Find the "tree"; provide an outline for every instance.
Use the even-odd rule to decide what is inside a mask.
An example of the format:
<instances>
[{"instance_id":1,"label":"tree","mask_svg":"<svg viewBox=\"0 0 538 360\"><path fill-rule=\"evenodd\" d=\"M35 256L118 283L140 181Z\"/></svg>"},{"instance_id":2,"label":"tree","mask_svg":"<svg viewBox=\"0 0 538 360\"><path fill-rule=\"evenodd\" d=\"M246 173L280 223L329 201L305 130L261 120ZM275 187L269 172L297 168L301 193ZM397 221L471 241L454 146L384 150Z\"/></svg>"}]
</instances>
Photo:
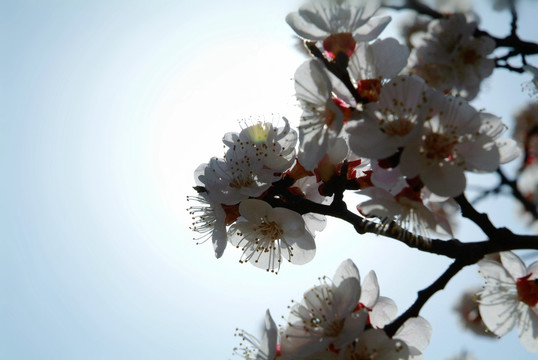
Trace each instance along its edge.
<instances>
[{"instance_id":1,"label":"tree","mask_svg":"<svg viewBox=\"0 0 538 360\"><path fill-rule=\"evenodd\" d=\"M395 302L380 296L375 272L369 273L361 285L359 271L350 259L343 262L332 279L322 278L321 283L306 292L301 303L294 304L279 336L274 322L267 311L265 334L260 343L244 332L238 333L255 347L237 350L243 358L292 358L303 359L368 357L373 358L419 358L431 335L431 325L419 315L424 304L466 266L478 264L488 284L476 294L479 314L472 319L480 333L487 328L501 337L518 324L520 340L529 351L538 352L538 262L527 267L511 250L538 249L538 237L518 234L492 223L486 213L479 213L468 199L466 173L496 173L500 184L481 192L477 200L507 190L533 220L537 219L535 162L537 114L535 101L518 124L515 139L500 137L506 127L498 116L474 108L470 102L478 95L482 81L500 67L515 73L538 71L526 59L538 52L537 44L520 39L517 32L517 14L514 1L505 2L512 15L510 35L498 39L477 26L471 9L436 9L417 1L382 5L395 11L412 10L416 18L405 30L410 51L395 39L379 37L391 18L380 13L377 1L311 1L285 19L303 42L311 57L294 73L296 96L303 110L297 132L284 117L282 127L266 122L247 124L240 132L224 134L225 155L200 165L195 173L197 195L189 199L199 203L189 208L201 242L211 239L218 259L229 243L243 250L240 262L248 262L269 272L278 273L283 262L301 265L311 261L316 252L315 234L325 228L326 215L350 223L358 234L374 233L397 241L420 251L453 259L452 264L431 285L419 291L416 301L398 317ZM453 238L453 218L460 215L474 222L482 231L486 240L472 241ZM523 156L524 160L516 173L521 181L511 180L499 166ZM355 191L362 197L351 202L343 194ZM356 204L357 212L348 209Z\"/></svg>"}]
</instances>

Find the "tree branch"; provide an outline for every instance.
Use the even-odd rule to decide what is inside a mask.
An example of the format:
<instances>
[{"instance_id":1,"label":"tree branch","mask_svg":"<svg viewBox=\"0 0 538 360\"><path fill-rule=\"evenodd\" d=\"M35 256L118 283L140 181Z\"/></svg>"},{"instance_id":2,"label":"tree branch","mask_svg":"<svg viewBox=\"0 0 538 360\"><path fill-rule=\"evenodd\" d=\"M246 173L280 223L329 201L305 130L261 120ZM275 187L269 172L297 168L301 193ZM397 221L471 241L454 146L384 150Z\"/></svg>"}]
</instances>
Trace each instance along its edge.
<instances>
[{"instance_id":1,"label":"tree branch","mask_svg":"<svg viewBox=\"0 0 538 360\"><path fill-rule=\"evenodd\" d=\"M487 214L478 212L467 199L463 193L453 199L460 205L462 216L468 218L481 228L481 229L490 239L494 239L498 237L498 233L500 230L495 227L491 222Z\"/></svg>"},{"instance_id":2,"label":"tree branch","mask_svg":"<svg viewBox=\"0 0 538 360\"><path fill-rule=\"evenodd\" d=\"M529 212L533 216L534 220L538 220L538 210L536 204L533 203L525 198L525 197L518 189L516 181L510 180L507 178L503 171L499 168L497 172L501 178L501 183L510 187L511 190L514 197L524 206L525 210Z\"/></svg>"},{"instance_id":3,"label":"tree branch","mask_svg":"<svg viewBox=\"0 0 538 360\"><path fill-rule=\"evenodd\" d=\"M425 303L437 292L443 289L452 277L453 277L465 266L469 265L460 260L455 260L449 267L437 280L428 287L418 292L418 297L411 307L391 323L383 328L389 337L392 337L396 332L409 318L418 316Z\"/></svg>"}]
</instances>

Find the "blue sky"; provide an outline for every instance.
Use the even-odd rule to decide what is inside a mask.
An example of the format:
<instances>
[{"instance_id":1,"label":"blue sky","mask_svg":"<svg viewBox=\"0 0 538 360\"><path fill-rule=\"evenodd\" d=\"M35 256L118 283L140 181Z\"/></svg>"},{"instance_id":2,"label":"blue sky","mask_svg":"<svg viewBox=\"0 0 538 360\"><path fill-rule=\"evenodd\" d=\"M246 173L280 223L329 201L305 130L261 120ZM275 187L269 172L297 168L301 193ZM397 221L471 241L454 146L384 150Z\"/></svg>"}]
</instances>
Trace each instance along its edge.
<instances>
[{"instance_id":1,"label":"blue sky","mask_svg":"<svg viewBox=\"0 0 538 360\"><path fill-rule=\"evenodd\" d=\"M1 301L0 358L12 359L148 359L228 359L237 343L232 334L237 326L256 333L268 307L278 319L292 299L297 299L321 275L332 275L340 262L350 256L363 274L376 269L383 294L396 299L402 312L414 299L415 293L436 278L448 264L446 260L417 253L393 242L371 236L357 237L349 226L334 221L318 238L318 254L308 266L285 266L277 277L238 262L239 253L230 250L217 262L208 243L196 247L190 233L185 197L192 194L193 170L201 163L222 152L221 135L239 129L239 119L275 119L284 114L296 123L299 110L294 104L292 76L304 57L293 49L294 39L283 18L298 2L279 0L208 2L164 1L33 1L25 0L0 2L0 62L0 159L4 173L1 179ZM474 267L459 273L443 294L433 297L423 311L435 330L427 358L441 358L467 348L480 358L531 358L521 347L514 333L498 342L478 339L460 331L451 310L460 288L480 283ZM514 106L529 98L519 89L526 78L502 71L487 82L476 105L508 119ZM498 224L514 224L515 210L511 204L484 203L485 208L494 209L493 219ZM536 4L519 13L528 37L536 35L532 28ZM507 23L503 15L483 16L485 29ZM466 238L476 241L484 237L469 224L461 226Z\"/></svg>"}]
</instances>

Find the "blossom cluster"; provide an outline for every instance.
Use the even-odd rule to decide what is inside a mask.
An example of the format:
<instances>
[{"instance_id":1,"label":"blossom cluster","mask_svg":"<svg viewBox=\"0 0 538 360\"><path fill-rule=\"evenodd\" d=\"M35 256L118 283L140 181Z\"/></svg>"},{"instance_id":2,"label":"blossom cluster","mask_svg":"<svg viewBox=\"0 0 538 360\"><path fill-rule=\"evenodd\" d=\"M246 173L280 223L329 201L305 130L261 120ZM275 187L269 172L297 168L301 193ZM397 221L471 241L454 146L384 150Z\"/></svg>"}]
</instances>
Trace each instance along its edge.
<instances>
[{"instance_id":1,"label":"blossom cluster","mask_svg":"<svg viewBox=\"0 0 538 360\"><path fill-rule=\"evenodd\" d=\"M460 195L466 187L465 172L491 172L519 155L514 140L499 137L506 128L500 118L492 114L476 110L464 98L445 94L446 88L435 89L431 82L412 74L415 65L410 65L409 50L393 38L377 38L391 19L385 16L375 16L379 6L379 2L351 0L341 1L317 0L310 2L287 16L286 20L293 30L311 47L316 47L326 57L308 60L298 67L294 77L296 96L303 111L296 132L285 117L281 128L263 121L245 127L238 133L229 133L224 136L225 154L199 166L194 175L199 196L190 198L202 203L190 209L194 219L193 229L203 234L200 239L212 239L216 256L220 258L228 242L242 250L241 262L249 262L268 271L278 272L282 259L298 265L311 261L315 253L314 233L323 229L325 218L309 214L299 214L282 206L267 202L271 199L286 203L284 194L274 195L277 189L322 204L330 203L334 192L330 185L335 177L345 178L348 188L356 190L367 199L357 203L357 209L362 216L377 220L381 227L396 221L404 230L423 235L433 232L452 235L446 208L452 206L451 198ZM323 60L337 66L342 62L348 66L339 66L344 75L337 76L326 67ZM427 48L456 46L437 42ZM480 63L463 63L461 67L481 67ZM436 35L439 40L444 38L443 32L432 32ZM476 44L466 44L469 48L477 49ZM456 22L466 21L455 16Z\"/></svg>"},{"instance_id":2,"label":"blossom cluster","mask_svg":"<svg viewBox=\"0 0 538 360\"><path fill-rule=\"evenodd\" d=\"M432 332L430 324L422 317L410 318L390 338L383 328L394 319L397 312L396 304L389 298L380 296L377 278L373 271L369 272L361 284L360 274L354 263L348 259L341 264L332 279L326 277L320 278L320 284L306 291L301 302L293 304L286 324L279 333L268 309L266 316L266 327L261 341L243 330L238 330L237 335L242 338L242 342L235 350L236 354L246 359L268 360L279 359L298 359L311 360L332 359L336 360L373 359L379 360L422 359L422 351L428 346Z\"/></svg>"},{"instance_id":3,"label":"blossom cluster","mask_svg":"<svg viewBox=\"0 0 538 360\"><path fill-rule=\"evenodd\" d=\"M454 199L460 197L467 187L466 172L489 173L520 156L519 144L526 151L520 186L527 197L536 196L536 109L532 108L521 123L516 140L500 137L507 127L498 116L475 108L469 101L477 95L482 81L493 72L495 61L490 56L496 45L495 40L483 34L477 37L477 22L472 12L457 13L433 20L420 19L418 28L408 28L407 46L392 38L379 38L391 18L379 14L380 1L371 0L312 0L287 16L286 21L313 56L300 65L294 75L295 94L302 111L296 131L285 116L278 123L263 122L245 123L242 130L223 135L224 154L200 165L194 173L196 195L187 198L196 203L189 208L198 243L211 240L216 258L221 257L228 244L241 250L240 261L277 274L283 262L301 265L313 260L316 250L315 235L325 227L325 217L311 209L334 209L341 205L344 190L356 191L356 215L372 224L380 233L395 224L407 234L427 239L431 233L453 237L451 214L459 208ZM322 277L319 285L305 292L302 302L293 304L286 323L279 332L268 310L262 341L241 330L236 334L244 340L235 353L247 359L419 359L431 336L431 326L422 318L410 318L391 336L383 329L397 318L396 303L380 295L375 273L370 272L362 283L356 266L348 259L340 266L332 279ZM523 344L531 351L538 351L537 289L537 265L526 268L510 253L502 253L499 261L483 259L479 266L489 284L476 296L480 305L460 307L460 311L475 321L470 328L477 332L490 331L501 337L518 323Z\"/></svg>"}]
</instances>

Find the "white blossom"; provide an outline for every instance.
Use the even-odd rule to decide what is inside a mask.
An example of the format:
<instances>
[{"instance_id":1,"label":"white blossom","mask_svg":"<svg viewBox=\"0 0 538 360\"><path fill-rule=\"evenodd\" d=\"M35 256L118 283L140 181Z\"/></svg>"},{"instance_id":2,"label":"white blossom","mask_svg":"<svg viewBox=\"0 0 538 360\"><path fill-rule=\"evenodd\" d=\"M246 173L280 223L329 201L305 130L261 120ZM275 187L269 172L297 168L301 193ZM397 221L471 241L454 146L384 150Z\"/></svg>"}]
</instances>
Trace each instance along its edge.
<instances>
[{"instance_id":1,"label":"white blossom","mask_svg":"<svg viewBox=\"0 0 538 360\"><path fill-rule=\"evenodd\" d=\"M318 163L327 152L329 147L332 147L343 126L344 116L342 112L333 100L331 95L332 91L331 83L324 69L322 64L315 60L311 60L302 64L295 73L295 83L296 95L303 109L299 126L299 135L300 151L298 157L299 162L303 165L306 170L312 170L316 167Z\"/></svg>"},{"instance_id":2,"label":"white blossom","mask_svg":"<svg viewBox=\"0 0 538 360\"><path fill-rule=\"evenodd\" d=\"M285 127L276 128L270 123L258 123L245 128L239 133L227 133L222 140L228 148L224 158L212 158L209 163L200 165L195 172L197 184L204 187L212 201L228 205L233 205L251 197L258 197L271 186L271 184L281 178L281 173L288 169L295 160L295 147L297 139L296 131L290 129L288 121L284 117Z\"/></svg>"},{"instance_id":3,"label":"white blossom","mask_svg":"<svg viewBox=\"0 0 538 360\"><path fill-rule=\"evenodd\" d=\"M228 236L230 243L243 251L240 262L249 262L255 266L273 272L278 273L283 258L294 264L304 264L312 260L315 254L315 243L312 235L306 230L304 220L300 214L285 208L273 208L267 203L261 200L248 199L241 202L239 206L239 212L241 216L229 229Z\"/></svg>"},{"instance_id":4,"label":"white blossom","mask_svg":"<svg viewBox=\"0 0 538 360\"><path fill-rule=\"evenodd\" d=\"M428 32L414 39L414 48L409 59L408 67L410 72L425 79L428 85L442 91L453 91L469 100L474 98L478 93L482 80L490 75L493 71L495 64L493 59L487 57L495 48L495 41L488 36L474 37L473 35L476 29L476 22L467 22L463 14L453 14L449 18L434 20L428 25Z\"/></svg>"},{"instance_id":5,"label":"white blossom","mask_svg":"<svg viewBox=\"0 0 538 360\"><path fill-rule=\"evenodd\" d=\"M226 214L221 204L217 203L211 201L206 193L202 191L198 196L188 197L188 201L195 201L199 203L199 205L193 205L187 209L192 217L193 222L191 229L201 235L197 238L195 238L200 244L211 238L216 258L221 257L227 245L226 222Z\"/></svg>"},{"instance_id":6,"label":"white blossom","mask_svg":"<svg viewBox=\"0 0 538 360\"><path fill-rule=\"evenodd\" d=\"M423 124L429 114L427 88L421 78L410 76L398 76L382 87L378 102L369 103L364 106L364 118L349 124L345 129L349 134L349 146L356 155L374 159L381 159L393 155L402 147L417 139L421 133Z\"/></svg>"},{"instance_id":7,"label":"white blossom","mask_svg":"<svg viewBox=\"0 0 538 360\"><path fill-rule=\"evenodd\" d=\"M419 140L405 146L400 159L401 173L408 177L412 178L418 175L423 183L434 193L440 196L453 197L462 193L466 185L464 171L483 172L491 172L496 170L500 164L511 160L518 156L519 152L513 140L507 139L497 139L506 128L500 118L488 113L478 112L463 99L438 93L431 97L430 107L435 110L435 115L423 124L423 131Z\"/></svg>"},{"instance_id":8,"label":"white blossom","mask_svg":"<svg viewBox=\"0 0 538 360\"><path fill-rule=\"evenodd\" d=\"M299 9L299 11L288 14L286 21L299 36L307 40L316 41L323 41L324 48L331 56L335 56L339 52L344 52L347 56L351 55L357 42L368 41L375 39L390 21L390 17L372 17L380 6L380 1L376 0L314 0L308 2Z\"/></svg>"},{"instance_id":9,"label":"white blossom","mask_svg":"<svg viewBox=\"0 0 538 360\"><path fill-rule=\"evenodd\" d=\"M226 134L223 138L224 144L229 148L226 154L226 158L231 158L237 161L245 157L276 173L280 173L290 168L295 159L295 148L297 141L297 133L291 128L287 119L283 116L284 127L274 127L272 123L268 122L258 122L243 129L239 134L231 132Z\"/></svg>"},{"instance_id":10,"label":"white blossom","mask_svg":"<svg viewBox=\"0 0 538 360\"><path fill-rule=\"evenodd\" d=\"M366 311L357 309L361 293L361 287L357 269L351 260L346 260L339 266L332 281L324 276L321 280L321 284L304 293L304 297L301 303L293 305L288 320L288 325L284 330L281 336L281 351L283 356L291 356L297 358L302 358L326 350L330 345L339 350L359 337L363 330L368 316Z\"/></svg>"},{"instance_id":11,"label":"white blossom","mask_svg":"<svg viewBox=\"0 0 538 360\"><path fill-rule=\"evenodd\" d=\"M478 263L481 275L485 278L486 284L480 294L479 310L483 320L489 330L499 336L505 335L517 325L519 339L529 352L538 352L538 260L527 267L518 256L511 252L500 252L501 263L490 260L482 260Z\"/></svg>"}]
</instances>

